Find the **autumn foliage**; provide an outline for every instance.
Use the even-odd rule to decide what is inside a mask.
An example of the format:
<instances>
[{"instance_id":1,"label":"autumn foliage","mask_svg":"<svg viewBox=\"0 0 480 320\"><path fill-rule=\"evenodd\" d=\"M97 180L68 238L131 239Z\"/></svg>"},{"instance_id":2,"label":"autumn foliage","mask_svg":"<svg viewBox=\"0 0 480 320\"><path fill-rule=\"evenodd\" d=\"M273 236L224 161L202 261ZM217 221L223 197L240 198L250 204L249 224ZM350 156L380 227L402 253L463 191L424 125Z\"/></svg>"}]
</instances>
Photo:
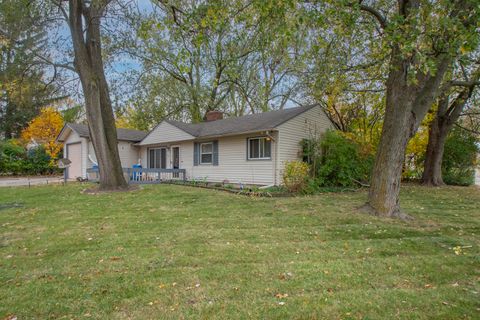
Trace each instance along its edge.
<instances>
[{"instance_id":1,"label":"autumn foliage","mask_svg":"<svg viewBox=\"0 0 480 320\"><path fill-rule=\"evenodd\" d=\"M39 115L32 120L26 128L22 131L21 138L27 143L33 139L37 143L43 145L47 154L54 160L62 149L62 144L56 142L55 140L63 126L64 122L61 114L52 107L47 107L42 109Z\"/></svg>"}]
</instances>

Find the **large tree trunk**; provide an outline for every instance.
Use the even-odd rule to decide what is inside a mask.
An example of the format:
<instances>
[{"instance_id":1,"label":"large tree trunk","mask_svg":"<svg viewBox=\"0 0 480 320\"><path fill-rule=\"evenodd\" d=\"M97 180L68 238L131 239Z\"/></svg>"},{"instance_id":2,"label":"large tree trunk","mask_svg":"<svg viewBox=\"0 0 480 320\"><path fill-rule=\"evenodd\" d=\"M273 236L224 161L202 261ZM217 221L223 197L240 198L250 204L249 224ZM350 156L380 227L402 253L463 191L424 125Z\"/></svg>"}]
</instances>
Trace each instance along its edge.
<instances>
[{"instance_id":1,"label":"large tree trunk","mask_svg":"<svg viewBox=\"0 0 480 320\"><path fill-rule=\"evenodd\" d=\"M444 89L444 96L439 101L437 111L434 119L430 125L428 142L424 164L424 171L422 177L422 184L430 186L439 186L444 185L442 174L442 163L445 144L448 135L453 126L460 116L464 109L468 101L471 97L480 77L480 67L473 74L470 80L466 82L463 89L455 98L451 104L448 94L449 86Z\"/></svg>"},{"instance_id":2,"label":"large tree trunk","mask_svg":"<svg viewBox=\"0 0 480 320\"><path fill-rule=\"evenodd\" d=\"M367 206L368 210L375 215L393 217L403 217L400 211L399 197L401 178L407 144L417 123L411 112L413 98L406 81L402 75L402 69L392 69L387 80L387 94L385 115L382 130L381 139L378 148L372 174Z\"/></svg>"},{"instance_id":3,"label":"large tree trunk","mask_svg":"<svg viewBox=\"0 0 480 320\"><path fill-rule=\"evenodd\" d=\"M424 164L424 170L422 176L422 182L424 185L435 186L439 186L444 185L442 174L442 164L445 142L449 131L444 124L439 121L437 116L432 122L429 129L428 141Z\"/></svg>"},{"instance_id":4,"label":"large tree trunk","mask_svg":"<svg viewBox=\"0 0 480 320\"><path fill-rule=\"evenodd\" d=\"M108 86L105 76L101 48L100 22L107 2L95 1L87 8L85 3L80 0L69 0L69 26L71 31L75 55L75 66L80 78L85 98L86 113L92 142L95 152L99 167L100 183L100 189L104 190L127 189L127 184L124 178L118 151L117 136L114 117L108 90Z\"/></svg>"},{"instance_id":5,"label":"large tree trunk","mask_svg":"<svg viewBox=\"0 0 480 320\"><path fill-rule=\"evenodd\" d=\"M381 139L379 144L372 175L368 201L364 208L369 212L380 216L405 218L409 216L400 212L399 196L401 177L407 143L415 133L426 114L441 92L440 88L446 71L450 67L454 57L448 50L435 51L435 54L430 56L431 60L436 66L427 71L422 71L422 62L415 51L409 52L402 51L400 43L394 43L392 47L389 72L386 84L386 107ZM398 14L402 16L404 25L397 26L407 39L411 37L411 22L415 20L422 2L418 0L401 0L397 1L398 9ZM454 1L449 17L467 19L461 22L466 26L471 26L476 22L474 18L470 19L466 13L470 10L470 3L466 1ZM373 10L373 14L384 28L388 26L386 21L378 11ZM367 12L372 12L367 5Z\"/></svg>"},{"instance_id":6,"label":"large tree trunk","mask_svg":"<svg viewBox=\"0 0 480 320\"><path fill-rule=\"evenodd\" d=\"M370 213L380 216L389 217L409 218L400 211L399 197L402 171L406 149L409 140L413 137L429 108L438 96L442 79L451 61L448 57L439 57L437 70L435 74L426 74L418 75L416 84L409 82L407 78L409 63L401 55L398 50L393 50L390 70L386 85L386 108L382 133L372 173L371 182L367 203L364 208Z\"/></svg>"}]
</instances>

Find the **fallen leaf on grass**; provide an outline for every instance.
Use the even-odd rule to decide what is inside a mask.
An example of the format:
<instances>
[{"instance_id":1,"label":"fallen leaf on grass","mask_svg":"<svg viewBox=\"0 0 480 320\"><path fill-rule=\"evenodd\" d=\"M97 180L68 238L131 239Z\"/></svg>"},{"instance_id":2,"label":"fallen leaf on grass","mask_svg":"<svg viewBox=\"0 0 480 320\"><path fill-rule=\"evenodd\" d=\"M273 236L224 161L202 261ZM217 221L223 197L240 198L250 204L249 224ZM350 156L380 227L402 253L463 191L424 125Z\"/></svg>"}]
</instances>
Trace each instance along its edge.
<instances>
[{"instance_id":1,"label":"fallen leaf on grass","mask_svg":"<svg viewBox=\"0 0 480 320\"><path fill-rule=\"evenodd\" d=\"M281 299L288 297L288 294L287 293L281 294L283 293L277 293L276 295L275 293L275 297Z\"/></svg>"},{"instance_id":2,"label":"fallen leaf on grass","mask_svg":"<svg viewBox=\"0 0 480 320\"><path fill-rule=\"evenodd\" d=\"M287 280L293 277L293 274L290 272L286 272L284 273L283 273L279 275L279 279L283 280Z\"/></svg>"},{"instance_id":3,"label":"fallen leaf on grass","mask_svg":"<svg viewBox=\"0 0 480 320\"><path fill-rule=\"evenodd\" d=\"M201 287L200 286L200 284L198 283L196 284L192 287L188 286L190 287L186 287L186 290L191 290L197 288Z\"/></svg>"}]
</instances>

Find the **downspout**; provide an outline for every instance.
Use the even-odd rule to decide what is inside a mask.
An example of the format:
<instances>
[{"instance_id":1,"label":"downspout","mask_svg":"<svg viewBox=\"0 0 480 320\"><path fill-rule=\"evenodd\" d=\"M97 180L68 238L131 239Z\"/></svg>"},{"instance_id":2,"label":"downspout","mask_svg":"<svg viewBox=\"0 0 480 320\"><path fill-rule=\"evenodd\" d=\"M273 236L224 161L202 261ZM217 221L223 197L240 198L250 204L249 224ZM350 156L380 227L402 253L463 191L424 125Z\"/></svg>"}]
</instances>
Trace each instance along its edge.
<instances>
[{"instance_id":1,"label":"downspout","mask_svg":"<svg viewBox=\"0 0 480 320\"><path fill-rule=\"evenodd\" d=\"M278 159L278 146L277 139L269 132L271 131L266 131L266 135L273 141L274 149L274 153L273 151L274 156L273 173L273 185L277 185L277 179ZM278 130L276 133L276 134L278 138Z\"/></svg>"},{"instance_id":2,"label":"downspout","mask_svg":"<svg viewBox=\"0 0 480 320\"><path fill-rule=\"evenodd\" d=\"M277 141L272 139L274 147L274 156L273 173L273 185L276 185L276 178L277 160Z\"/></svg>"}]
</instances>

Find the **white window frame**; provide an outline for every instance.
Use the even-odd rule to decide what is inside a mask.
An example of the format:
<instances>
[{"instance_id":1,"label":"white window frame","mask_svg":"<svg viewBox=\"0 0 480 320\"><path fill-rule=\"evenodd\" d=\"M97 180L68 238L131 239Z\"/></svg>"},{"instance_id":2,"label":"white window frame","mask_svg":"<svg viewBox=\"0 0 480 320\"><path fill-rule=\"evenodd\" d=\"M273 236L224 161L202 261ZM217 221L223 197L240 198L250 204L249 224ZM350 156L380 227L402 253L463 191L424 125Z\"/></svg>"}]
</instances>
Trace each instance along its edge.
<instances>
[{"instance_id":1,"label":"white window frame","mask_svg":"<svg viewBox=\"0 0 480 320\"><path fill-rule=\"evenodd\" d=\"M212 165L213 163L213 142L205 142L199 144L199 163L202 165ZM206 154L205 155L211 154L211 161L209 162L203 162L202 159L202 155ZM203 145L211 145L211 152L203 152L202 149Z\"/></svg>"},{"instance_id":2,"label":"white window frame","mask_svg":"<svg viewBox=\"0 0 480 320\"><path fill-rule=\"evenodd\" d=\"M252 137L247 139L247 155L248 155L247 159L250 160L270 160L272 159L271 155L272 151L272 140L270 137L266 136L261 136L257 137ZM264 155L265 153L265 142L268 140L266 139L271 139L269 140L270 144L270 156L268 157L260 157L260 149L259 152L259 157L252 158L251 155L251 145L250 141L253 140L259 140L259 149L260 147L260 141L264 140L263 141L264 145Z\"/></svg>"}]
</instances>

